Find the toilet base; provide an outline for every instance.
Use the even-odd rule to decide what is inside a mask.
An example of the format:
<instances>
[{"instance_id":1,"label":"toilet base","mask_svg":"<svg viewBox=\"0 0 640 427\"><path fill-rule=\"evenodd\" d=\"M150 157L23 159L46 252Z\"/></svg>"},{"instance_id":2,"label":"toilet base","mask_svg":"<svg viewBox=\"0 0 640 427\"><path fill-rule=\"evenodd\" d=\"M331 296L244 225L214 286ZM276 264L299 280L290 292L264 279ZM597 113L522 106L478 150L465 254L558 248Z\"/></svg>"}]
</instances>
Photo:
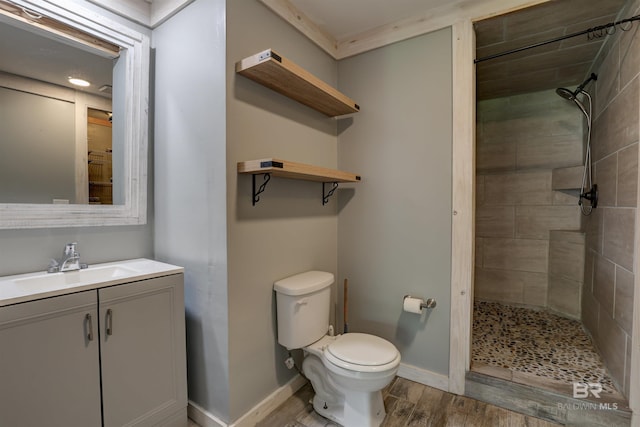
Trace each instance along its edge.
<instances>
[{"instance_id":1,"label":"toilet base","mask_svg":"<svg viewBox=\"0 0 640 427\"><path fill-rule=\"evenodd\" d=\"M338 423L345 427L379 427L386 415L381 391L362 391L350 390L346 392L334 382L319 359L312 355L308 355L303 362L303 371L311 383L315 393L313 400L314 410L320 415Z\"/></svg>"},{"instance_id":2,"label":"toilet base","mask_svg":"<svg viewBox=\"0 0 640 427\"><path fill-rule=\"evenodd\" d=\"M316 394L313 399L313 406L315 411L322 416L338 423L344 427L379 427L382 423L386 414L381 392L380 391L373 393L350 393L348 399L329 405L320 395Z\"/></svg>"}]
</instances>

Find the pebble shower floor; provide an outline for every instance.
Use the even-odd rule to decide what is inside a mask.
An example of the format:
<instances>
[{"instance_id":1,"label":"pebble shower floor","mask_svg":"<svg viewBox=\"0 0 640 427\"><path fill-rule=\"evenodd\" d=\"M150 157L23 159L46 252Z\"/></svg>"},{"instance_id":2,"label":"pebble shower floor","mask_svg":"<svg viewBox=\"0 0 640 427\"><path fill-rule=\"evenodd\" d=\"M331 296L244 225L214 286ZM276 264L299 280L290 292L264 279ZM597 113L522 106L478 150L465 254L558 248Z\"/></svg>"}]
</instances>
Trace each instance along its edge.
<instances>
[{"instance_id":1,"label":"pebble shower floor","mask_svg":"<svg viewBox=\"0 0 640 427\"><path fill-rule=\"evenodd\" d=\"M472 354L472 362L479 362L491 366L534 375L571 385L575 382L601 383L605 392L617 392L612 381L605 369L601 358L592 345L590 337L585 333L580 322L562 317L543 311L505 305L499 303L475 301L474 306Z\"/></svg>"}]
</instances>

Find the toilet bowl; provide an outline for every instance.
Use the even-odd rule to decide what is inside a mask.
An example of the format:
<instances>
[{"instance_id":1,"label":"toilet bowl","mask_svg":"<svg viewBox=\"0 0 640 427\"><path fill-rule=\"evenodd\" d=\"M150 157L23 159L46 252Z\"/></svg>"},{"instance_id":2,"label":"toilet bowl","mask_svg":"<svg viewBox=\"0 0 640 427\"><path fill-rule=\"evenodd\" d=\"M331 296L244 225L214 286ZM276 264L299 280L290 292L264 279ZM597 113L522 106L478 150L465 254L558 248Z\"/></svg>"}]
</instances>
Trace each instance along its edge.
<instances>
[{"instance_id":1,"label":"toilet bowl","mask_svg":"<svg viewBox=\"0 0 640 427\"><path fill-rule=\"evenodd\" d=\"M310 380L315 392L313 405L316 412L346 427L378 427L384 419L385 413L381 390L393 380L400 365L400 354L392 343L370 334L352 333L335 336L329 335L329 305L330 286L333 282L333 273L311 271L281 280L274 284L277 301L278 342L288 349L303 349L305 356L302 366L303 373Z\"/></svg>"},{"instance_id":2,"label":"toilet bowl","mask_svg":"<svg viewBox=\"0 0 640 427\"><path fill-rule=\"evenodd\" d=\"M392 344L381 338L369 334L349 333L344 335L324 337L304 349L307 354L303 363L303 373L309 378L316 393L313 400L314 409L321 415L339 423L346 427L377 427L383 422L386 413L384 407L381 390L389 384L396 375L400 362L400 354Z\"/></svg>"}]
</instances>

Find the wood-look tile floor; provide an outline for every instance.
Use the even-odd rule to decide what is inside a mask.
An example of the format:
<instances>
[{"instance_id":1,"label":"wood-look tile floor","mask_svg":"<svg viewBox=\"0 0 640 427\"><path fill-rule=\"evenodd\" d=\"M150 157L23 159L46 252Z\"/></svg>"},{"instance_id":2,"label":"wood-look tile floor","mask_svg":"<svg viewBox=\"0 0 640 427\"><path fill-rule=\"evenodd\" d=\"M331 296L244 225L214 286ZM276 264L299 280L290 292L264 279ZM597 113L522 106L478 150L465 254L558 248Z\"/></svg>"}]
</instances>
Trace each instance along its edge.
<instances>
[{"instance_id":1,"label":"wood-look tile floor","mask_svg":"<svg viewBox=\"0 0 640 427\"><path fill-rule=\"evenodd\" d=\"M421 384L397 377L383 392L387 415L382 425L384 427L446 427L550 427L559 425L539 419L523 415L472 399L441 391ZM320 416L314 411L310 401L313 396L311 385L307 384L256 426L261 427L323 427L336 426L336 424Z\"/></svg>"}]
</instances>

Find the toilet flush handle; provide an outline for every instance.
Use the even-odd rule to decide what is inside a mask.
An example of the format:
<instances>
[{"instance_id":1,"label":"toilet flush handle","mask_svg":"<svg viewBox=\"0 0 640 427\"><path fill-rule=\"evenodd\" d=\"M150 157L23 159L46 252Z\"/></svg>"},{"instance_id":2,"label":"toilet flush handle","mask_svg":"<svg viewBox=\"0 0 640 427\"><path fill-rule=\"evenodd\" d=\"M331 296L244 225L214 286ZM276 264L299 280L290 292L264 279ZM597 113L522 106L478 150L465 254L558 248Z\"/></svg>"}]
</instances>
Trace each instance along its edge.
<instances>
[{"instance_id":1,"label":"toilet flush handle","mask_svg":"<svg viewBox=\"0 0 640 427\"><path fill-rule=\"evenodd\" d=\"M302 305L307 305L308 303L308 299L304 298L302 299L301 299L297 301L296 300L296 304L297 306Z\"/></svg>"}]
</instances>

